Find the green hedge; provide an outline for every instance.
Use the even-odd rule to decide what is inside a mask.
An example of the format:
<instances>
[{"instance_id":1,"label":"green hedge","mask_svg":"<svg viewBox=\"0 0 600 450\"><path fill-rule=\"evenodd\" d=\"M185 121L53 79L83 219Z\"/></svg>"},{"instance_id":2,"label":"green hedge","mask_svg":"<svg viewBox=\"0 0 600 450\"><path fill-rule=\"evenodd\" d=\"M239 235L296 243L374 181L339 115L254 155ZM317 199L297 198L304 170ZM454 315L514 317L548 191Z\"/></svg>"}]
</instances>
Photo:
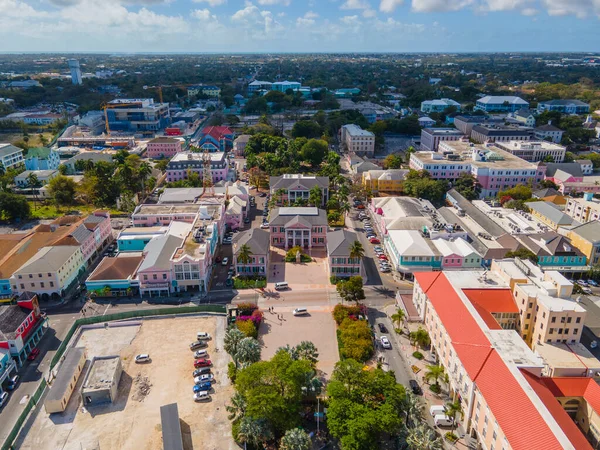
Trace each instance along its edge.
<instances>
[{"instance_id":1,"label":"green hedge","mask_svg":"<svg viewBox=\"0 0 600 450\"><path fill-rule=\"evenodd\" d=\"M233 279L233 287L238 290L242 289L265 288L267 283L265 277L260 277L259 279L245 278L241 277L237 277Z\"/></svg>"}]
</instances>

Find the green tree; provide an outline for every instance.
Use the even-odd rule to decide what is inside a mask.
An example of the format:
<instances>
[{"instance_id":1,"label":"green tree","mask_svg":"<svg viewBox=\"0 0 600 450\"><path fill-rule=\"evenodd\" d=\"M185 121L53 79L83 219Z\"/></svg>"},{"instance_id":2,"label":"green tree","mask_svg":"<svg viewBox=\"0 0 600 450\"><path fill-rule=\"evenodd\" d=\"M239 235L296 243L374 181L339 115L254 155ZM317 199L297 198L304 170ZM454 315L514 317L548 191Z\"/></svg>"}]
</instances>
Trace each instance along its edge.
<instances>
[{"instance_id":1,"label":"green tree","mask_svg":"<svg viewBox=\"0 0 600 450\"><path fill-rule=\"evenodd\" d=\"M413 345L416 345L421 348L424 348L430 345L430 339L429 335L425 329L419 327L417 331L411 332L409 335L410 340Z\"/></svg>"},{"instance_id":2,"label":"green tree","mask_svg":"<svg viewBox=\"0 0 600 450\"><path fill-rule=\"evenodd\" d=\"M168 159L162 159L160 160L159 160L154 163L154 167L159 170L163 172L166 171L169 161Z\"/></svg>"},{"instance_id":3,"label":"green tree","mask_svg":"<svg viewBox=\"0 0 600 450\"><path fill-rule=\"evenodd\" d=\"M10 221L24 220L30 218L30 206L25 196L3 191L4 192L0 192L0 211L5 219Z\"/></svg>"},{"instance_id":4,"label":"green tree","mask_svg":"<svg viewBox=\"0 0 600 450\"><path fill-rule=\"evenodd\" d=\"M313 206L320 207L322 203L322 192L320 186L316 185L310 189L309 194L308 203Z\"/></svg>"},{"instance_id":5,"label":"green tree","mask_svg":"<svg viewBox=\"0 0 600 450\"><path fill-rule=\"evenodd\" d=\"M247 406L246 398L236 391L230 399L230 404L226 406L226 409L229 414L227 418L231 421L239 421L244 417Z\"/></svg>"},{"instance_id":6,"label":"green tree","mask_svg":"<svg viewBox=\"0 0 600 450\"><path fill-rule=\"evenodd\" d=\"M26 178L26 183L30 190L30 195L32 195L34 199L34 210L36 207L37 195L37 190L41 185L38 178L36 174L32 172Z\"/></svg>"},{"instance_id":7,"label":"green tree","mask_svg":"<svg viewBox=\"0 0 600 450\"><path fill-rule=\"evenodd\" d=\"M67 175L68 171L67 165L61 164L58 166L58 170L61 175Z\"/></svg>"},{"instance_id":8,"label":"green tree","mask_svg":"<svg viewBox=\"0 0 600 450\"><path fill-rule=\"evenodd\" d=\"M250 337L246 337L240 341L237 347L236 357L236 361L239 363L241 368L244 368L251 364L255 363L259 361L261 356L261 348L259 342L255 339Z\"/></svg>"},{"instance_id":9,"label":"green tree","mask_svg":"<svg viewBox=\"0 0 600 450\"><path fill-rule=\"evenodd\" d=\"M459 400L456 400L452 402L448 402L444 405L444 409L447 417L451 418L453 423L453 429L455 429L457 425L456 422L457 416L460 416L462 421L464 414L461 404Z\"/></svg>"},{"instance_id":10,"label":"green tree","mask_svg":"<svg viewBox=\"0 0 600 450\"><path fill-rule=\"evenodd\" d=\"M405 412L406 416L405 423L407 427L414 426L418 424L422 421L422 410L423 406L419 398L409 390L410 391L406 391L405 397L403 403L403 408Z\"/></svg>"},{"instance_id":11,"label":"green tree","mask_svg":"<svg viewBox=\"0 0 600 450\"><path fill-rule=\"evenodd\" d=\"M350 258L355 259L361 259L364 257L365 253L364 248L359 240L354 240L350 246L349 250L349 254Z\"/></svg>"},{"instance_id":12,"label":"green tree","mask_svg":"<svg viewBox=\"0 0 600 450\"><path fill-rule=\"evenodd\" d=\"M429 427L426 423L422 423L411 428L407 428L404 433L404 440L410 450L443 450L444 446L442 440L434 430Z\"/></svg>"},{"instance_id":13,"label":"green tree","mask_svg":"<svg viewBox=\"0 0 600 450\"><path fill-rule=\"evenodd\" d=\"M364 299L365 297L363 286L363 282L362 277L358 276L350 276L347 280L343 280L337 283L336 288L337 292L343 300L349 301L353 301L357 302Z\"/></svg>"},{"instance_id":14,"label":"green tree","mask_svg":"<svg viewBox=\"0 0 600 450\"><path fill-rule=\"evenodd\" d=\"M383 164L385 169L400 169L402 165L403 161L403 160L400 154L395 153L387 156L384 160Z\"/></svg>"},{"instance_id":15,"label":"green tree","mask_svg":"<svg viewBox=\"0 0 600 450\"><path fill-rule=\"evenodd\" d=\"M77 190L77 186L74 180L59 174L48 183L48 191L49 195L53 200L57 206L64 206L71 205L74 203Z\"/></svg>"},{"instance_id":16,"label":"green tree","mask_svg":"<svg viewBox=\"0 0 600 450\"><path fill-rule=\"evenodd\" d=\"M498 192L498 198L501 199L504 197L509 197L515 200L520 200L524 201L528 200L532 198L532 191L531 187L524 185L518 185L514 187L503 191Z\"/></svg>"},{"instance_id":17,"label":"green tree","mask_svg":"<svg viewBox=\"0 0 600 450\"><path fill-rule=\"evenodd\" d=\"M266 442L273 439L274 436L270 426L268 420L262 418L260 419L255 419L246 416L241 421L238 436L239 440L243 443L248 443L257 448L263 447Z\"/></svg>"},{"instance_id":18,"label":"green tree","mask_svg":"<svg viewBox=\"0 0 600 450\"><path fill-rule=\"evenodd\" d=\"M242 340L247 336L242 332L235 326L231 326L226 330L224 337L224 348L227 353L231 356L237 368L239 364L237 357L239 345Z\"/></svg>"},{"instance_id":19,"label":"green tree","mask_svg":"<svg viewBox=\"0 0 600 450\"><path fill-rule=\"evenodd\" d=\"M312 167L316 167L320 165L323 160L328 152L328 146L327 142L322 140L316 139L310 139L303 145L300 151L300 156L302 160L309 163Z\"/></svg>"},{"instance_id":20,"label":"green tree","mask_svg":"<svg viewBox=\"0 0 600 450\"><path fill-rule=\"evenodd\" d=\"M514 251L510 251L506 253L505 258L514 258L527 259L533 262L533 263L537 263L538 259L537 255L530 250L524 247L521 248Z\"/></svg>"},{"instance_id":21,"label":"green tree","mask_svg":"<svg viewBox=\"0 0 600 450\"><path fill-rule=\"evenodd\" d=\"M319 139L322 135L322 129L320 125L316 122L312 120L301 120L295 123L291 131L291 136L294 138L303 137L309 139Z\"/></svg>"},{"instance_id":22,"label":"green tree","mask_svg":"<svg viewBox=\"0 0 600 450\"><path fill-rule=\"evenodd\" d=\"M427 370L425 374L425 378L428 382L433 380L435 386L439 387L439 380L443 377L445 372L443 366L439 365L428 365L426 368Z\"/></svg>"},{"instance_id":23,"label":"green tree","mask_svg":"<svg viewBox=\"0 0 600 450\"><path fill-rule=\"evenodd\" d=\"M345 359L351 359L362 362L366 361L372 356L374 349L371 330L366 320L354 320L348 318L343 320L338 330L338 336L340 343L340 356Z\"/></svg>"},{"instance_id":24,"label":"green tree","mask_svg":"<svg viewBox=\"0 0 600 450\"><path fill-rule=\"evenodd\" d=\"M396 312L390 317L393 323L395 324L397 328L401 328L401 327L404 323L406 316L406 315L403 309L399 308L398 308Z\"/></svg>"},{"instance_id":25,"label":"green tree","mask_svg":"<svg viewBox=\"0 0 600 450\"><path fill-rule=\"evenodd\" d=\"M280 450L312 450L312 442L310 438L306 432L299 428L295 428L286 431L280 442Z\"/></svg>"},{"instance_id":26,"label":"green tree","mask_svg":"<svg viewBox=\"0 0 600 450\"><path fill-rule=\"evenodd\" d=\"M368 450L381 448L380 440L385 434L398 435L401 430L403 413L404 388L397 383L393 374L379 369L365 371L362 364L350 359L346 359L337 363L327 388L329 403L327 412L329 432L340 441L342 450Z\"/></svg>"},{"instance_id":27,"label":"green tree","mask_svg":"<svg viewBox=\"0 0 600 450\"><path fill-rule=\"evenodd\" d=\"M249 264L251 260L253 253L250 248L247 244L243 244L240 248L238 253L237 256L237 261L243 264Z\"/></svg>"},{"instance_id":28,"label":"green tree","mask_svg":"<svg viewBox=\"0 0 600 450\"><path fill-rule=\"evenodd\" d=\"M455 190L468 200L474 200L478 198L481 192L481 186L473 175L469 173L462 173L456 181L455 181L453 186Z\"/></svg>"},{"instance_id":29,"label":"green tree","mask_svg":"<svg viewBox=\"0 0 600 450\"><path fill-rule=\"evenodd\" d=\"M317 348L312 342L308 341L301 341L301 343L296 346L293 351L294 355L294 359L305 360L309 362L314 369L318 361L319 354Z\"/></svg>"}]
</instances>

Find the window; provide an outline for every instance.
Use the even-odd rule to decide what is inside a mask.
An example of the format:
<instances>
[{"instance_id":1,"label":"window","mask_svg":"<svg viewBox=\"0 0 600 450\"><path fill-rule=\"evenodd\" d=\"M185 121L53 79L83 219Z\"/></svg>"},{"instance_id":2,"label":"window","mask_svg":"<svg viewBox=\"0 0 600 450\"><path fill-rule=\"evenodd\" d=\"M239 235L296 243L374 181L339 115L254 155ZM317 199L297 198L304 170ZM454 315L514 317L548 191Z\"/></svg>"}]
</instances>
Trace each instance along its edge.
<instances>
[{"instance_id":1,"label":"window","mask_svg":"<svg viewBox=\"0 0 600 450\"><path fill-rule=\"evenodd\" d=\"M567 323L571 323L572 319L573 318L569 317L567 319Z\"/></svg>"},{"instance_id":2,"label":"window","mask_svg":"<svg viewBox=\"0 0 600 450\"><path fill-rule=\"evenodd\" d=\"M581 319L581 317L577 317L576 319L576 323L580 323Z\"/></svg>"},{"instance_id":3,"label":"window","mask_svg":"<svg viewBox=\"0 0 600 450\"><path fill-rule=\"evenodd\" d=\"M33 277L33 275L31 274L29 274L29 278L32 279Z\"/></svg>"},{"instance_id":4,"label":"window","mask_svg":"<svg viewBox=\"0 0 600 450\"><path fill-rule=\"evenodd\" d=\"M157 280L157 274L153 274L153 280Z\"/></svg>"},{"instance_id":5,"label":"window","mask_svg":"<svg viewBox=\"0 0 600 450\"><path fill-rule=\"evenodd\" d=\"M163 281L164 280L168 279L167 278L167 274L162 274Z\"/></svg>"},{"instance_id":6,"label":"window","mask_svg":"<svg viewBox=\"0 0 600 450\"><path fill-rule=\"evenodd\" d=\"M44 288L45 287L45 283L43 282L41 282L40 285L41 288Z\"/></svg>"},{"instance_id":7,"label":"window","mask_svg":"<svg viewBox=\"0 0 600 450\"><path fill-rule=\"evenodd\" d=\"M574 334L578 334L578 328L576 328L573 330Z\"/></svg>"},{"instance_id":8,"label":"window","mask_svg":"<svg viewBox=\"0 0 600 450\"><path fill-rule=\"evenodd\" d=\"M147 275L143 275L144 282L145 281L149 280L148 279Z\"/></svg>"},{"instance_id":9,"label":"window","mask_svg":"<svg viewBox=\"0 0 600 450\"><path fill-rule=\"evenodd\" d=\"M549 328L549 334L553 334L554 330L554 328Z\"/></svg>"},{"instance_id":10,"label":"window","mask_svg":"<svg viewBox=\"0 0 600 450\"><path fill-rule=\"evenodd\" d=\"M555 323L556 321L556 317L552 317L551 320L552 323Z\"/></svg>"}]
</instances>

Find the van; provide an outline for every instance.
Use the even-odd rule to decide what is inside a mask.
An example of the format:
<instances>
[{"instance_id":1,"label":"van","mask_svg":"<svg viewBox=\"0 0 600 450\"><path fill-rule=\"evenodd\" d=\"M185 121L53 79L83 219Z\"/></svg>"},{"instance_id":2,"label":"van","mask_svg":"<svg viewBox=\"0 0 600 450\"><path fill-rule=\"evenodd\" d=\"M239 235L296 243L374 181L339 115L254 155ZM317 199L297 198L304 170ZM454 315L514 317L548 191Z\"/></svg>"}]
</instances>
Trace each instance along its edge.
<instances>
[{"instance_id":1,"label":"van","mask_svg":"<svg viewBox=\"0 0 600 450\"><path fill-rule=\"evenodd\" d=\"M285 290L289 288L289 287L288 283L284 281L285 282L279 282L275 283L275 290Z\"/></svg>"},{"instance_id":2,"label":"van","mask_svg":"<svg viewBox=\"0 0 600 450\"><path fill-rule=\"evenodd\" d=\"M308 312L306 308L304 308L300 307L302 308L297 308L293 310L293 315L296 316L304 315L308 314Z\"/></svg>"},{"instance_id":3,"label":"van","mask_svg":"<svg viewBox=\"0 0 600 450\"><path fill-rule=\"evenodd\" d=\"M445 415L446 412L444 406L442 405L434 405L430 407L429 411L431 416L434 417L437 415Z\"/></svg>"},{"instance_id":4,"label":"van","mask_svg":"<svg viewBox=\"0 0 600 450\"><path fill-rule=\"evenodd\" d=\"M444 427L448 426L448 427L453 425L452 421L449 417L444 414L438 414L433 417L435 426L440 427L440 426Z\"/></svg>"}]
</instances>

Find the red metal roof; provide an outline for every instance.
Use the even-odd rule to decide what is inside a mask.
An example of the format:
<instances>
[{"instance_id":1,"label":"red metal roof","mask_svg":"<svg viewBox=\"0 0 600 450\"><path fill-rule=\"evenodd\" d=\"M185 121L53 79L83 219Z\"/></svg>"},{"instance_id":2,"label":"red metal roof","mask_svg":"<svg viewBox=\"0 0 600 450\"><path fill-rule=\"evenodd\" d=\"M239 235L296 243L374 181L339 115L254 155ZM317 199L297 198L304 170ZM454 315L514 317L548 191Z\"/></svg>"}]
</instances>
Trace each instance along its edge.
<instances>
[{"instance_id":1,"label":"red metal roof","mask_svg":"<svg viewBox=\"0 0 600 450\"><path fill-rule=\"evenodd\" d=\"M470 301L474 303L475 302L491 313L520 313L510 289L463 289L463 291Z\"/></svg>"},{"instance_id":2,"label":"red metal roof","mask_svg":"<svg viewBox=\"0 0 600 450\"><path fill-rule=\"evenodd\" d=\"M532 387L569 439L578 450L587 450L592 448L578 427L566 412L555 397L558 396L565 396L562 392L558 392L561 395L556 395L557 392L550 388L549 384L555 387L554 380L565 380L568 387L574 388L577 392L581 391L582 386L594 385L599 392L600 388L594 380L589 378L574 378L564 379L542 378L537 377L525 370L520 370L525 378ZM581 396L571 392L567 396Z\"/></svg>"},{"instance_id":3,"label":"red metal roof","mask_svg":"<svg viewBox=\"0 0 600 450\"><path fill-rule=\"evenodd\" d=\"M231 135L232 131L227 127L223 126L211 126L203 131L203 136L209 135L213 137L218 140L219 140L226 135Z\"/></svg>"},{"instance_id":4,"label":"red metal roof","mask_svg":"<svg viewBox=\"0 0 600 450\"><path fill-rule=\"evenodd\" d=\"M513 373L492 346L489 340L453 286L442 272L436 273L416 273L415 277L427 295L433 307L439 316L457 354L469 376L476 384L513 449L518 450L545 450L562 449L562 446ZM491 316L488 311L513 312L512 308L516 308L512 296L508 297L505 290L492 290L468 289L464 292L480 314ZM574 446L583 437L580 432L578 436L569 436ZM509 300L514 306L510 306Z\"/></svg>"}]
</instances>

